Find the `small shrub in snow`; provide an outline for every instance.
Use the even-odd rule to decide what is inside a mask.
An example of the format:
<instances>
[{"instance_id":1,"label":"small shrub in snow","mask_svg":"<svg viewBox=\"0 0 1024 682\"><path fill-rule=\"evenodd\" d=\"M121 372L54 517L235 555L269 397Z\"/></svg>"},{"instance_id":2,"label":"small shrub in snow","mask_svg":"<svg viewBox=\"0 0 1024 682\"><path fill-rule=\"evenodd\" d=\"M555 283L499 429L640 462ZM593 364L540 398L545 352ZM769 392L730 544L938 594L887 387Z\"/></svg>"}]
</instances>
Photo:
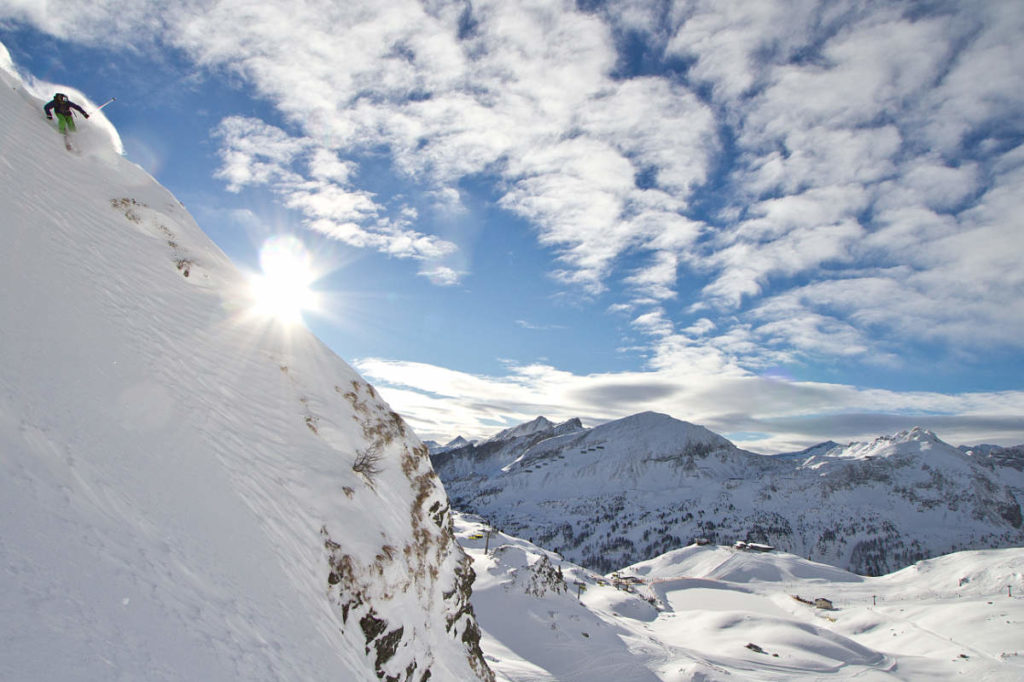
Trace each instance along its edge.
<instances>
[{"instance_id":1,"label":"small shrub in snow","mask_svg":"<svg viewBox=\"0 0 1024 682\"><path fill-rule=\"evenodd\" d=\"M362 451L357 451L356 457L352 467L353 471L357 472L370 481L382 471L381 463L383 456L380 452L379 447L371 447Z\"/></svg>"}]
</instances>

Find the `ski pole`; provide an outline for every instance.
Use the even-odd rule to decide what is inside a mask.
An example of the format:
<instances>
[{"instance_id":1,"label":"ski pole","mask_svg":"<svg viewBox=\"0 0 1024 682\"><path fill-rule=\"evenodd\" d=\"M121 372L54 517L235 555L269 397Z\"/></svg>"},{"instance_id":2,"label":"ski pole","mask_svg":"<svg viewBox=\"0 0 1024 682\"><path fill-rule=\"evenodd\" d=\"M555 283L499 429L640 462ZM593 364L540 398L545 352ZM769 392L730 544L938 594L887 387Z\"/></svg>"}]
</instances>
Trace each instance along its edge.
<instances>
[{"instance_id":1,"label":"ski pole","mask_svg":"<svg viewBox=\"0 0 1024 682\"><path fill-rule=\"evenodd\" d=\"M116 101L116 97L112 97L105 102L97 107L96 108L93 113L102 109L106 106L112 102Z\"/></svg>"}]
</instances>

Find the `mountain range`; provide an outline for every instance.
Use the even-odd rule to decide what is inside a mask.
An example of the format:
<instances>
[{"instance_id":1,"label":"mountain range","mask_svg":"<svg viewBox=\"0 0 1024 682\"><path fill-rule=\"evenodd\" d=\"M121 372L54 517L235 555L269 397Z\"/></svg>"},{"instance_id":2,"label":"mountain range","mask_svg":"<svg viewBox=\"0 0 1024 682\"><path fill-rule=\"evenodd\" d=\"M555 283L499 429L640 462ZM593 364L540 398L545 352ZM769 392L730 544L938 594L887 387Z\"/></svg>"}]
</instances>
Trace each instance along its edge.
<instances>
[{"instance_id":1,"label":"mountain range","mask_svg":"<svg viewBox=\"0 0 1024 682\"><path fill-rule=\"evenodd\" d=\"M719 544L743 542L764 544L865 575L885 574L920 560L960 550L1024 545L1021 503L1024 498L1024 455L1021 448L984 447L959 449L921 427L845 446L829 441L800 452L766 456L746 451L706 428L649 411L587 429L576 419L556 425L543 417L505 431L485 441L433 453L432 461L456 509L479 514L497 527L551 549L588 568L605 571L657 556L700 538Z\"/></svg>"}]
</instances>

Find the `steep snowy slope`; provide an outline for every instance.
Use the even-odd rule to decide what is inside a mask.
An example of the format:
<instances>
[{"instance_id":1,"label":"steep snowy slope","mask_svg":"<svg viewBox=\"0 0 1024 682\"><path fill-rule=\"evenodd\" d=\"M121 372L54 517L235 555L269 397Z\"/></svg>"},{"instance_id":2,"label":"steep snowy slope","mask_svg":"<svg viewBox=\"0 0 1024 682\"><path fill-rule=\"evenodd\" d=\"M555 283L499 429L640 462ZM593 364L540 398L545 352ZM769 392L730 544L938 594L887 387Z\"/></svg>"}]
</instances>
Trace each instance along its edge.
<instances>
[{"instance_id":1,"label":"steep snowy slope","mask_svg":"<svg viewBox=\"0 0 1024 682\"><path fill-rule=\"evenodd\" d=\"M645 413L559 436L542 432L449 451L432 459L456 508L482 515L498 527L530 539L592 569L603 571L658 555L701 537L725 544L740 540L766 544L863 574L880 575L925 558L962 549L1024 545L1024 521L1021 516L1021 471L1012 468L1013 458L973 457L943 442L922 428L847 446L825 443L803 452L774 457L745 452L707 429L662 415Z\"/></svg>"},{"instance_id":2,"label":"steep snowy slope","mask_svg":"<svg viewBox=\"0 0 1024 682\"><path fill-rule=\"evenodd\" d=\"M74 154L66 152L57 131L42 117L42 98L9 72L0 68L0 281L0 678L7 680L492 680L477 645L478 630L468 599L472 574L467 557L454 541L446 497L418 440L358 375L302 328L286 328L252 315L248 284L164 188L118 154L99 114L82 123Z\"/></svg>"}]
</instances>

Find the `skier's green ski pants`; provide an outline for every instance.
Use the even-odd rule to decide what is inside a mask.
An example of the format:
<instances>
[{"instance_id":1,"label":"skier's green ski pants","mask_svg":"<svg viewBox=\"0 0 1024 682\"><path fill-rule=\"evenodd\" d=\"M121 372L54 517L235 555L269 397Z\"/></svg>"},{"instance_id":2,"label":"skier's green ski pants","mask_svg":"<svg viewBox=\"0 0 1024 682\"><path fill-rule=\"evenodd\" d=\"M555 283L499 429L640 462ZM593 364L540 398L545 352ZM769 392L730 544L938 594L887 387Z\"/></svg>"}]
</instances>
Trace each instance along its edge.
<instances>
[{"instance_id":1,"label":"skier's green ski pants","mask_svg":"<svg viewBox=\"0 0 1024 682\"><path fill-rule=\"evenodd\" d=\"M76 132L76 126L71 114L62 114L58 113L57 116L58 122L58 126L60 133L65 134L69 131L72 132Z\"/></svg>"}]
</instances>

